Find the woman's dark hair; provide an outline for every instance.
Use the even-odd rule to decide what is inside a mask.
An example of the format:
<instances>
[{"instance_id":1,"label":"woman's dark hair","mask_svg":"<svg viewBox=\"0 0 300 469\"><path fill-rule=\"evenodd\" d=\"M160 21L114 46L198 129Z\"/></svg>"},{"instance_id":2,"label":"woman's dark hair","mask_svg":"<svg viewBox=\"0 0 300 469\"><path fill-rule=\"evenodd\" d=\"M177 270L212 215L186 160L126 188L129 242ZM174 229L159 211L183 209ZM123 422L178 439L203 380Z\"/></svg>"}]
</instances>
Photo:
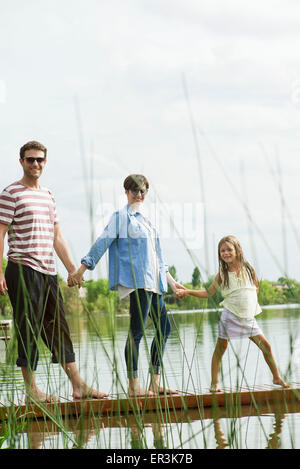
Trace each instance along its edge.
<instances>
[{"instance_id":1,"label":"woman's dark hair","mask_svg":"<svg viewBox=\"0 0 300 469\"><path fill-rule=\"evenodd\" d=\"M138 174L132 174L128 176L127 176L123 184L125 190L130 190L142 188L144 185L148 190L149 188L149 183L146 177L142 175Z\"/></svg>"}]
</instances>

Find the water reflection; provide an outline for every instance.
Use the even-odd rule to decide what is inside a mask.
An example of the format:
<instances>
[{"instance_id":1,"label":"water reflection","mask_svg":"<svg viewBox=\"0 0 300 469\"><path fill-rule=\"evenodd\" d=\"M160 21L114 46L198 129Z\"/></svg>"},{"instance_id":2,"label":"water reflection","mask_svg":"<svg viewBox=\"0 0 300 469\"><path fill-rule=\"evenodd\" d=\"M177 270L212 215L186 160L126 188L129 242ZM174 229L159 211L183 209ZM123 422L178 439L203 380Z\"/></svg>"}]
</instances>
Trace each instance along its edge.
<instances>
[{"instance_id":1,"label":"water reflection","mask_svg":"<svg viewBox=\"0 0 300 469\"><path fill-rule=\"evenodd\" d=\"M232 439L232 427L238 420L227 416L225 409L214 410L206 409L203 415L198 410L170 412L159 415L153 412L141 413L137 415L120 415L95 417L65 418L58 423L48 420L29 420L24 428L19 427L19 432L24 436L20 441L20 446L32 449L53 448L102 448L159 449L165 449L170 448L170 439L183 448L213 448L217 449L236 448L239 442L233 440L238 438L238 434ZM269 414L261 413L260 420L273 419L271 434L266 432L264 441L255 447L274 449L281 448L281 436L284 419L290 420L292 414L279 412ZM245 426L253 425L253 406L243 406L242 414ZM209 430L205 436L207 443L200 446L199 442L195 444L195 437L201 427ZM0 435L4 434L7 425L3 424L0 427ZM210 445L208 442L212 432L215 443ZM299 412L299 407L293 410ZM222 430L222 424L226 428Z\"/></svg>"},{"instance_id":2,"label":"water reflection","mask_svg":"<svg viewBox=\"0 0 300 469\"><path fill-rule=\"evenodd\" d=\"M32 448L52 447L131 448L218 448L247 447L276 448L293 444L300 447L299 437L295 430L300 424L299 409L261 408L259 417L255 410L243 405L243 410L231 416L226 415L226 410L219 409L217 416L204 409L193 411L167 414L163 416L149 413L138 416L111 416L88 419L65 419L58 425L49 421L29 422L21 434L20 446ZM128 331L129 317L102 314L68 316L78 364L84 378L105 392L117 393L126 391L127 381L123 353ZM192 312L188 314L170 314L173 328L167 344L164 363L166 383L168 387L194 393L206 392L210 383L210 362L217 335L218 312ZM288 373L288 380L299 382L300 367L291 361L291 336L295 344L300 326L300 309L283 311L266 311L256 319L270 339L281 371ZM264 385L272 382L268 372L261 362L258 354L249 353L247 341L235 346L235 353L228 352L222 364L223 387L240 387L241 382ZM19 402L23 397L23 384L20 370L15 367L14 345L11 341L9 354L1 358L0 371L0 401ZM68 382L57 365L49 365L49 353L41 343L41 358L36 375L39 386L61 396L68 397L70 393ZM148 323L144 342L141 347L140 362L140 372L145 383L148 376L148 345L152 339L151 323ZM4 435L5 424L0 429Z\"/></svg>"}]
</instances>

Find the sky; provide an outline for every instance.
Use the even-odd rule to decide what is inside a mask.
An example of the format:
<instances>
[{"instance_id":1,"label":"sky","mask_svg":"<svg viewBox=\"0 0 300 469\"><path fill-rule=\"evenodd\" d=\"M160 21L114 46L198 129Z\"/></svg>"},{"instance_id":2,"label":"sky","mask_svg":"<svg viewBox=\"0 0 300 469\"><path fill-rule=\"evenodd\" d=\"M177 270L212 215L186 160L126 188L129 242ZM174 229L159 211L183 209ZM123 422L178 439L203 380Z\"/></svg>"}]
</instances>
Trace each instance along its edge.
<instances>
[{"instance_id":1,"label":"sky","mask_svg":"<svg viewBox=\"0 0 300 469\"><path fill-rule=\"evenodd\" d=\"M217 272L217 243L224 235L233 234L240 240L247 259L256 269L260 279L276 280L285 275L300 280L299 248L300 226L298 214L299 195L300 59L300 40L299 31L300 5L297 0L225 0L46 0L0 0L0 145L2 169L0 176L1 189L22 177L22 169L18 161L19 148L30 139L41 141L48 149L48 161L40 182L51 189L55 197L62 231L77 266L90 247L92 240L99 235L111 213L126 203L122 181L131 173L144 173L151 184L144 210L159 228L165 262L176 267L178 279L184 282L190 281L194 267L199 266L203 280ZM107 259L106 255L90 278L107 276ZM66 279L65 269L58 260L58 272ZM89 197L93 205L93 224L89 214Z\"/></svg>"}]
</instances>

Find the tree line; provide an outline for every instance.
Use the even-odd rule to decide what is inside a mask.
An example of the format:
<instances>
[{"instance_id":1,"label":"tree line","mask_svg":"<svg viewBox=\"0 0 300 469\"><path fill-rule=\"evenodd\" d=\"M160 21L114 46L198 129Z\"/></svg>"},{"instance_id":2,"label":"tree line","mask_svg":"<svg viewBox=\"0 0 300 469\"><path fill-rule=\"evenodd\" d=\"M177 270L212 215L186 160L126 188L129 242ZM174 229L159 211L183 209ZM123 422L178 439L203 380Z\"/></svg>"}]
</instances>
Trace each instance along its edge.
<instances>
[{"instance_id":1,"label":"tree line","mask_svg":"<svg viewBox=\"0 0 300 469\"><path fill-rule=\"evenodd\" d=\"M87 310L91 312L124 312L128 310L129 304L129 299L120 300L118 293L109 289L109 284L107 279L90 280L85 282L83 289L73 288L69 288L64 280L58 276L60 286L64 300L66 311L68 313L81 313ZM300 283L294 279L289 279L281 276L277 281L260 280L259 285L259 291L258 298L259 304L264 305L286 304L293 303L300 303ZM218 290L214 296L207 299L200 299L189 295L183 299L178 299L169 286L168 290L164 297L166 303L170 309L177 309L182 310L208 308L217 308L222 300L221 292ZM187 288L191 289L208 288L213 281L214 277L209 278L207 282L202 282L200 270L195 266L192 275L191 282L183 283ZM10 316L12 312L8 295L0 296L0 315L5 316ZM174 265L169 268L170 272L174 279L178 281L176 268ZM3 270L5 269L7 262L5 258L3 261Z\"/></svg>"}]
</instances>

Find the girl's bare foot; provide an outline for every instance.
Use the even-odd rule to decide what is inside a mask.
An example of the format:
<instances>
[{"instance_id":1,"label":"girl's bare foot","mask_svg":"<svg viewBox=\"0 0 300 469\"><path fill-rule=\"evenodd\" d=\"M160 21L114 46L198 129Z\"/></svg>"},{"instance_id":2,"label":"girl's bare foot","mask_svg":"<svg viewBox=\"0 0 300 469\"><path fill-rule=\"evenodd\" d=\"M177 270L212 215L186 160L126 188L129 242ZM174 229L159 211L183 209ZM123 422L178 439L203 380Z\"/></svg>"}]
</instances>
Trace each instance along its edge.
<instances>
[{"instance_id":1,"label":"girl's bare foot","mask_svg":"<svg viewBox=\"0 0 300 469\"><path fill-rule=\"evenodd\" d=\"M289 388L290 386L289 384L285 382L282 378L278 377L280 378L273 379L273 384L281 386L285 388Z\"/></svg>"},{"instance_id":2,"label":"girl's bare foot","mask_svg":"<svg viewBox=\"0 0 300 469\"><path fill-rule=\"evenodd\" d=\"M211 393L220 392L222 391L220 387L219 388L218 384L211 384L210 389L210 391Z\"/></svg>"}]
</instances>

